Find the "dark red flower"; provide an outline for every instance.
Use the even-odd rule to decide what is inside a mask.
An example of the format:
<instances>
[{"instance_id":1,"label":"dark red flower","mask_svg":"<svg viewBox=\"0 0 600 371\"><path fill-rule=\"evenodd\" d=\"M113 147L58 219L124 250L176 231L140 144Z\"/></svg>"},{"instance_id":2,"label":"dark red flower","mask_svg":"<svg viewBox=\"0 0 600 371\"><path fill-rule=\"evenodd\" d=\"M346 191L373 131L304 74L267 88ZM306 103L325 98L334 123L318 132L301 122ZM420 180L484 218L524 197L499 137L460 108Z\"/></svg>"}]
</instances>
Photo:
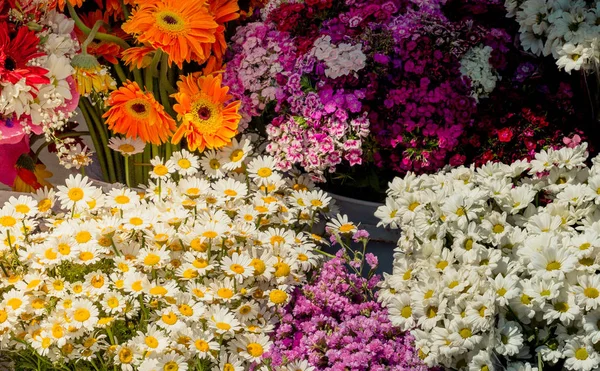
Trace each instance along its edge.
<instances>
[{"instance_id":1,"label":"dark red flower","mask_svg":"<svg viewBox=\"0 0 600 371\"><path fill-rule=\"evenodd\" d=\"M509 128L504 128L498 131L498 138L500 141L505 143L510 142L513 136L513 133L511 129Z\"/></svg>"},{"instance_id":2,"label":"dark red flower","mask_svg":"<svg viewBox=\"0 0 600 371\"><path fill-rule=\"evenodd\" d=\"M46 84L51 81L45 76L48 71L44 68L32 66L28 66L29 61L45 54L38 50L39 40L35 33L24 26L20 27L16 32L16 36L10 34L7 21L0 23L0 82L9 82L14 84L24 78L27 85L40 84Z\"/></svg>"}]
</instances>

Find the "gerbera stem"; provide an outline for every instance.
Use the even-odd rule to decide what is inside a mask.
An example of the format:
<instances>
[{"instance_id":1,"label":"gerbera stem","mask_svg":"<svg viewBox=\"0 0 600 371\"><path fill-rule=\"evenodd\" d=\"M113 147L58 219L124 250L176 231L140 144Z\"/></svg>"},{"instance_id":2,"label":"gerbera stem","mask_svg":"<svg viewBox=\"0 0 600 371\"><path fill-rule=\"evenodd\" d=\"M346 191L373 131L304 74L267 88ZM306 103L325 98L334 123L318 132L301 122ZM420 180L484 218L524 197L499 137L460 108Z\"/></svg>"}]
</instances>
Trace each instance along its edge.
<instances>
[{"instance_id":1,"label":"gerbera stem","mask_svg":"<svg viewBox=\"0 0 600 371\"><path fill-rule=\"evenodd\" d=\"M168 78L169 65L168 62L168 56L167 52L162 54L160 69L160 79L161 95L164 89L165 93L172 94L176 92L176 90L171 84ZM163 105L165 104L163 101Z\"/></svg>"},{"instance_id":2,"label":"gerbera stem","mask_svg":"<svg viewBox=\"0 0 600 371\"><path fill-rule=\"evenodd\" d=\"M121 83L125 83L128 79L120 63L116 63L118 64L114 64L114 68L117 75L118 76Z\"/></svg>"},{"instance_id":3,"label":"gerbera stem","mask_svg":"<svg viewBox=\"0 0 600 371\"><path fill-rule=\"evenodd\" d=\"M147 92L153 92L154 84L153 78L158 75L158 68L157 68L162 56L162 49L157 49L151 62L150 66L146 68L145 73L145 87Z\"/></svg>"},{"instance_id":4,"label":"gerbera stem","mask_svg":"<svg viewBox=\"0 0 600 371\"><path fill-rule=\"evenodd\" d=\"M83 54L87 54L87 49L89 45L94 39L100 28L104 23L102 20L98 20L94 25L85 41L82 43L81 48Z\"/></svg>"},{"instance_id":5,"label":"gerbera stem","mask_svg":"<svg viewBox=\"0 0 600 371\"><path fill-rule=\"evenodd\" d=\"M108 139L105 130L103 121L96 115L95 111L90 102L86 99L82 99L83 104L87 109L90 116L99 134L101 142L101 148L108 148ZM109 182L114 183L116 180L113 157L109 151L104 151L107 160L108 178Z\"/></svg>"},{"instance_id":6,"label":"gerbera stem","mask_svg":"<svg viewBox=\"0 0 600 371\"><path fill-rule=\"evenodd\" d=\"M125 19L125 21L127 21L130 15L130 13L128 9L123 0L119 0L121 6Z\"/></svg>"},{"instance_id":7,"label":"gerbera stem","mask_svg":"<svg viewBox=\"0 0 600 371\"><path fill-rule=\"evenodd\" d=\"M88 126L90 135L94 146L98 155L98 159L100 163L102 174L104 179L108 180L108 168L106 162L106 155L100 141L93 122L89 113L83 102L85 98L80 100L79 105L81 111Z\"/></svg>"},{"instance_id":8,"label":"gerbera stem","mask_svg":"<svg viewBox=\"0 0 600 371\"><path fill-rule=\"evenodd\" d=\"M120 46L124 49L130 48L130 45L122 39L116 36L99 32L95 33L95 39L114 43ZM72 5L67 0L67 6L71 17L74 21L76 25L84 34L89 35L92 30L84 24L82 20L80 19Z\"/></svg>"},{"instance_id":9,"label":"gerbera stem","mask_svg":"<svg viewBox=\"0 0 600 371\"><path fill-rule=\"evenodd\" d=\"M129 187L131 187L130 177L129 170L129 156L124 156L125 158L125 173L126 185Z\"/></svg>"}]
</instances>

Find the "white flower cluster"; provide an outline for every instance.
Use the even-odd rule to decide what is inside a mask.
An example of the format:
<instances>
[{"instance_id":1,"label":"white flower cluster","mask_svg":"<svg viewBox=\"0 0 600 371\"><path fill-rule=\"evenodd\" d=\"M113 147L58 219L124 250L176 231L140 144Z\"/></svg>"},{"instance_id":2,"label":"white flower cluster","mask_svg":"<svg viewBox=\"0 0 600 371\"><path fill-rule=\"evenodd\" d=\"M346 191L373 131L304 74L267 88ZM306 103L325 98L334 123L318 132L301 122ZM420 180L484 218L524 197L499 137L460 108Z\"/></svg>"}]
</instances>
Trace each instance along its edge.
<instances>
[{"instance_id":1,"label":"white flower cluster","mask_svg":"<svg viewBox=\"0 0 600 371\"><path fill-rule=\"evenodd\" d=\"M461 66L460 71L462 75L467 77L471 80L472 95L475 99L487 97L494 89L499 78L499 76L489 62L493 48L486 46L478 46L469 50L463 57L460 62Z\"/></svg>"},{"instance_id":2,"label":"white flower cluster","mask_svg":"<svg viewBox=\"0 0 600 371\"><path fill-rule=\"evenodd\" d=\"M353 45L345 43L341 43L337 45L331 44L331 37L328 35L324 35L315 40L313 48L311 52L317 60L324 61L327 67L324 72L326 76L334 79L360 70L366 66L366 57L362 50L360 44Z\"/></svg>"},{"instance_id":3,"label":"white flower cluster","mask_svg":"<svg viewBox=\"0 0 600 371\"><path fill-rule=\"evenodd\" d=\"M558 66L570 72L574 69L579 70L582 66L586 67L597 62L599 58L597 37L600 33L600 1L570 0L527 0L523 2L516 0L506 0L505 4L509 17L515 16L520 26L520 39L524 49L538 55L542 54L546 56L551 54L559 61Z\"/></svg>"},{"instance_id":4,"label":"white flower cluster","mask_svg":"<svg viewBox=\"0 0 600 371\"><path fill-rule=\"evenodd\" d=\"M39 48L42 55L29 61L29 66L40 67L48 71L44 77L49 78L49 83L27 83L25 77L15 83L5 81L0 84L0 114L5 117L14 117L17 124L22 126L25 132L45 133L47 141L52 141L54 137L54 132L61 129L72 116L77 104L78 97L74 94L75 88L73 77L74 70L71 66L71 59L79 49L79 42L72 36L75 22L64 15L53 10L45 13L38 23L41 30L35 34L40 40Z\"/></svg>"},{"instance_id":5,"label":"white flower cluster","mask_svg":"<svg viewBox=\"0 0 600 371\"><path fill-rule=\"evenodd\" d=\"M576 147L542 151L530 162L519 161L512 164L489 163L479 168L461 167L431 175L408 175L391 183L386 204L377 211L381 224L403 229L396 251L393 274L386 275L379 298L389 310L391 321L404 329L412 329L419 355L430 365L441 365L461 370L535 370L540 362L555 369L592 370L600 366L600 186L600 157L596 157L591 168L586 166L587 144Z\"/></svg>"},{"instance_id":6,"label":"white flower cluster","mask_svg":"<svg viewBox=\"0 0 600 371\"><path fill-rule=\"evenodd\" d=\"M330 208L331 198L321 191L311 189L313 184L305 177L289 178L275 171L273 158L252 155L249 140L245 139L216 152L209 150L201 159L186 151L176 152L167 162L154 158L151 174L154 181L144 192L115 188L105 193L80 175L72 176L57 190L40 191L34 196L13 197L0 210L0 252L2 256L0 276L0 343L3 350L15 350L22 358L54 363L56 368L91 369L91 365L112 370L114 366L124 371L177 370L214 370L245 371L252 365L262 365L261 356L270 348L269 334L278 320L275 309L286 304L294 287L305 282L307 272L317 265L319 255L315 253L315 240L320 239L303 231Z\"/></svg>"}]
</instances>

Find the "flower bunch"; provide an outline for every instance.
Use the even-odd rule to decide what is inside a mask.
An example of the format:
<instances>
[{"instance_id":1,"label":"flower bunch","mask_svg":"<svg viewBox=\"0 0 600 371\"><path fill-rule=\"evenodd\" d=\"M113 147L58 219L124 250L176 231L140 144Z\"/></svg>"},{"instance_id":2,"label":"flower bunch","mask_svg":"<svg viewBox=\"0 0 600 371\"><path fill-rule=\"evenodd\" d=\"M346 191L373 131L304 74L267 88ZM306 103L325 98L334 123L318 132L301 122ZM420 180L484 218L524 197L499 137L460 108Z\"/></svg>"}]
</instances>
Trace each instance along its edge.
<instances>
[{"instance_id":1,"label":"flower bunch","mask_svg":"<svg viewBox=\"0 0 600 371\"><path fill-rule=\"evenodd\" d=\"M234 0L181 1L167 0L142 2L130 1L99 0L93 11L75 10L77 4L66 3L70 15L76 23L79 37L82 41L82 53L73 61L80 93L85 97L79 106L89 127L94 146L99 151L98 158L104 178L110 182L127 181L125 169L133 162L149 165L150 159L158 155L167 158L185 144L189 150L219 149L226 146L237 133L239 101L229 102L228 88L222 84L222 63L227 44L225 38L226 24L240 17L238 2ZM124 138L132 140L140 139L147 144L142 152L122 158L108 150L109 141ZM131 185L148 182L149 176L146 171L134 176Z\"/></svg>"},{"instance_id":2,"label":"flower bunch","mask_svg":"<svg viewBox=\"0 0 600 371\"><path fill-rule=\"evenodd\" d=\"M297 165L313 175L315 180L324 181L328 172L349 172L354 165L374 164L381 170L390 169L396 172L436 170L445 165L458 147L465 128L471 123L476 106L475 96L484 96L492 91L498 78L498 71L506 65L501 53L506 52L510 38L502 29L490 29L473 22L453 22L444 15L440 2L394 1L355 1L338 4L330 1L292 2L272 1L262 10L263 20L237 29L234 51L226 70L226 78L235 97L251 103L245 114L245 121L261 115L269 122L266 131L270 143L266 150L277 159L279 168L285 170Z\"/></svg>"},{"instance_id":3,"label":"flower bunch","mask_svg":"<svg viewBox=\"0 0 600 371\"><path fill-rule=\"evenodd\" d=\"M511 164L489 163L478 168L461 167L431 175L417 176L410 174L391 183L386 204L376 212L382 224L402 229L394 264L393 274L386 276L379 294L380 301L389 309L391 322L404 329L416 328L412 331L421 358L429 365L440 365L457 369L519 370L546 369L593 370L600 364L598 319L600 280L598 273L599 224L597 216L600 157L593 158L591 167L586 166L587 144L538 152L532 162L518 161Z\"/></svg>"},{"instance_id":4,"label":"flower bunch","mask_svg":"<svg viewBox=\"0 0 600 371\"><path fill-rule=\"evenodd\" d=\"M399 327L394 327L388 318L387 313L376 300L376 294L372 293L380 279L376 275L369 279L357 274L366 261L373 269L377 264L377 258L368 253L359 260L350 258L343 247L333 259L326 261L315 279L295 291L289 304L281 310L282 319L275 331L275 339L271 351L264 357L270 360L274 369L285 371L350 370L364 371L401 370L427 370L413 348L413 338L408 334L403 334ZM357 273L349 273L349 267L356 269ZM348 231L341 235L349 235ZM359 233L355 225L354 230Z\"/></svg>"},{"instance_id":5,"label":"flower bunch","mask_svg":"<svg viewBox=\"0 0 600 371\"><path fill-rule=\"evenodd\" d=\"M64 130L77 105L79 98L72 75L74 71L71 65L71 60L79 49L79 43L73 33L74 25L73 21L49 7L46 1L18 1L14 2L2 2L0 6L0 149L13 154L2 160L0 182L14 187L19 167L33 173L35 160L17 162L21 155L28 156L30 145L37 139L42 138L57 145L59 157L63 157L70 149L69 143L64 141Z\"/></svg>"},{"instance_id":6,"label":"flower bunch","mask_svg":"<svg viewBox=\"0 0 600 371\"><path fill-rule=\"evenodd\" d=\"M35 364L77 370L93 368L130 370L226 370L241 371L262 364L261 357L273 345L268 335L277 323L276 308L286 305L294 288L305 281L306 275L319 261L313 237L304 231L331 209L331 198L315 189L306 177L291 178L277 172L272 157L254 155L248 139L244 138L217 152L209 150L200 158L186 151L175 152L169 161L154 158L151 173L153 179L143 191L115 187L104 191L79 174L68 178L65 185L30 196L12 197L0 210L1 271L0 322L2 348L20 365Z\"/></svg>"},{"instance_id":7,"label":"flower bunch","mask_svg":"<svg viewBox=\"0 0 600 371\"><path fill-rule=\"evenodd\" d=\"M558 66L568 72L572 70L589 69L593 66L597 67L600 62L600 46L598 36L600 32L600 5L597 1L587 2L582 0L565 2L555 1L540 1L528 0L521 2L513 0L509 0L505 3L509 17L515 17L519 25L521 43L524 49L538 55L546 56L552 54Z\"/></svg>"}]
</instances>

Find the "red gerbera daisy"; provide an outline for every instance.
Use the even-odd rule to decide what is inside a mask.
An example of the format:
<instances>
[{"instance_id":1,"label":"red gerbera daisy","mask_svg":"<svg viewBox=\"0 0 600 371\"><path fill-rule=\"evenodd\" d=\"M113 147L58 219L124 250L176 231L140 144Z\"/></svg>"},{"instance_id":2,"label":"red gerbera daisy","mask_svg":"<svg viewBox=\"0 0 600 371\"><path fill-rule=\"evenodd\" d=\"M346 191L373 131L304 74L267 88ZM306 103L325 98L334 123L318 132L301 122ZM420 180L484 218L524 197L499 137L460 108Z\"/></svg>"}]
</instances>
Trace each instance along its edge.
<instances>
[{"instance_id":1,"label":"red gerbera daisy","mask_svg":"<svg viewBox=\"0 0 600 371\"><path fill-rule=\"evenodd\" d=\"M25 26L21 27L16 31L16 35L10 35L7 22L0 23L0 82L9 82L14 84L24 78L27 85L42 84L46 84L51 81L45 76L48 71L42 67L29 66L28 62L45 54L38 50L39 40L35 33L31 31Z\"/></svg>"}]
</instances>

